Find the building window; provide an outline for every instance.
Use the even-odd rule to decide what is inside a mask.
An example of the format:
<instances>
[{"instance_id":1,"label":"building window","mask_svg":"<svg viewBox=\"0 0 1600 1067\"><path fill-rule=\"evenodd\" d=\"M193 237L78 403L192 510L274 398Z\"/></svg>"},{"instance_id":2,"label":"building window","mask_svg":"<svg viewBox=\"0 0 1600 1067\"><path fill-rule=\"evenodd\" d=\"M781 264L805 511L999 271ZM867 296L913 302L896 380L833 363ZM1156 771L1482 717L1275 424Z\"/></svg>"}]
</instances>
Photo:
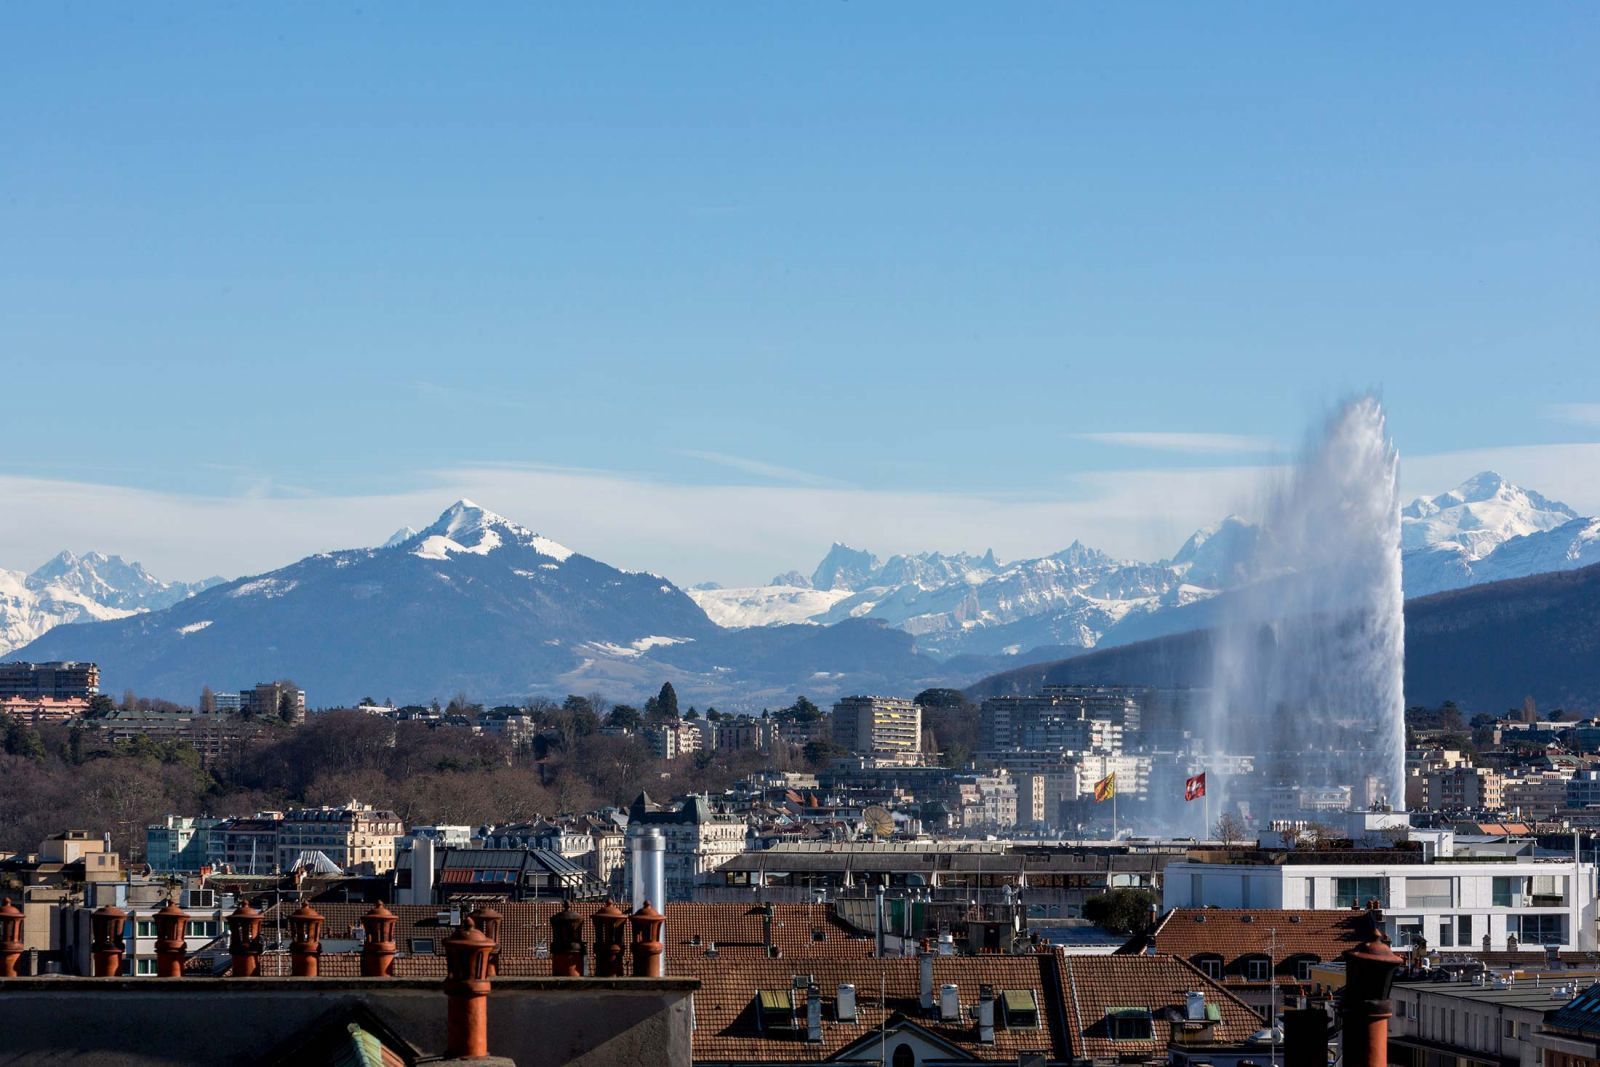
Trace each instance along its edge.
<instances>
[{"instance_id":1,"label":"building window","mask_svg":"<svg viewBox=\"0 0 1600 1067\"><path fill-rule=\"evenodd\" d=\"M895 1050L892 1059L892 1067L916 1067L916 1059L914 1049L908 1043L900 1043Z\"/></svg>"},{"instance_id":2,"label":"building window","mask_svg":"<svg viewBox=\"0 0 1600 1067\"><path fill-rule=\"evenodd\" d=\"M146 938L155 936L154 922L150 920L139 920L137 923L137 937Z\"/></svg>"},{"instance_id":3,"label":"building window","mask_svg":"<svg viewBox=\"0 0 1600 1067\"><path fill-rule=\"evenodd\" d=\"M1496 907L1523 907L1522 894L1524 878L1516 876L1495 876L1492 880L1492 904Z\"/></svg>"},{"instance_id":4,"label":"building window","mask_svg":"<svg viewBox=\"0 0 1600 1067\"><path fill-rule=\"evenodd\" d=\"M1312 967L1320 961L1316 956L1303 956L1296 959L1294 965L1294 972L1297 980L1303 982L1310 981Z\"/></svg>"},{"instance_id":5,"label":"building window","mask_svg":"<svg viewBox=\"0 0 1600 1067\"><path fill-rule=\"evenodd\" d=\"M1271 961L1268 957L1260 956L1252 956L1245 960L1244 968L1246 979L1253 982L1259 982L1268 981L1271 976Z\"/></svg>"},{"instance_id":6,"label":"building window","mask_svg":"<svg viewBox=\"0 0 1600 1067\"><path fill-rule=\"evenodd\" d=\"M1192 961L1197 968L1209 978L1216 980L1221 980L1223 973L1223 961L1220 956L1212 955L1203 955L1195 957Z\"/></svg>"},{"instance_id":7,"label":"building window","mask_svg":"<svg viewBox=\"0 0 1600 1067\"><path fill-rule=\"evenodd\" d=\"M148 958L140 958L135 961L135 974L141 976L153 976L155 973L155 963L154 959Z\"/></svg>"},{"instance_id":8,"label":"building window","mask_svg":"<svg viewBox=\"0 0 1600 1067\"><path fill-rule=\"evenodd\" d=\"M436 954L435 940L431 938L411 938L409 942L410 952L415 955L431 955Z\"/></svg>"},{"instance_id":9,"label":"building window","mask_svg":"<svg viewBox=\"0 0 1600 1067\"><path fill-rule=\"evenodd\" d=\"M1522 944L1566 944L1565 923L1566 917L1562 915L1521 914L1507 917L1508 934L1515 934Z\"/></svg>"},{"instance_id":10,"label":"building window","mask_svg":"<svg viewBox=\"0 0 1600 1067\"><path fill-rule=\"evenodd\" d=\"M1406 891L1406 906L1420 908L1448 908L1454 904L1452 881L1449 877L1409 877L1405 879Z\"/></svg>"},{"instance_id":11,"label":"building window","mask_svg":"<svg viewBox=\"0 0 1600 1067\"><path fill-rule=\"evenodd\" d=\"M1370 900L1377 900L1381 906L1384 902L1384 879L1380 877L1343 877L1334 879L1334 907L1339 909L1364 908Z\"/></svg>"},{"instance_id":12,"label":"building window","mask_svg":"<svg viewBox=\"0 0 1600 1067\"><path fill-rule=\"evenodd\" d=\"M1152 1040L1154 1035L1153 1016L1148 1008L1113 1008L1107 1013L1112 1040L1131 1040L1145 1041Z\"/></svg>"},{"instance_id":13,"label":"building window","mask_svg":"<svg viewBox=\"0 0 1600 1067\"><path fill-rule=\"evenodd\" d=\"M1473 931L1473 921L1471 915L1463 915L1458 917L1457 924L1457 943L1462 947L1470 947L1472 943Z\"/></svg>"}]
</instances>

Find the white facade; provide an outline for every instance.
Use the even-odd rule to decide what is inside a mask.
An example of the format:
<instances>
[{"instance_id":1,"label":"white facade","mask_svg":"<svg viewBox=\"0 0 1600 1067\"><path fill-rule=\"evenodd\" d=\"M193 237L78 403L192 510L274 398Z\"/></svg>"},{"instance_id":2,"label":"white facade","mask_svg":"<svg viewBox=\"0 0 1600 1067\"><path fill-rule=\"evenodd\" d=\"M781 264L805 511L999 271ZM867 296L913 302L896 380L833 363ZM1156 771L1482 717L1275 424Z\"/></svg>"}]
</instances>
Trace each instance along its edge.
<instances>
[{"instance_id":1,"label":"white facade","mask_svg":"<svg viewBox=\"0 0 1600 1067\"><path fill-rule=\"evenodd\" d=\"M1595 866L1589 862L1524 860L1509 862L1250 864L1181 862L1168 865L1164 873L1164 907L1349 909L1376 898L1384 911L1388 934L1398 951L1411 943L1413 933L1421 935L1432 948L1472 947L1505 950L1512 944L1529 947L1552 944L1571 950L1591 951L1596 948Z\"/></svg>"}]
</instances>

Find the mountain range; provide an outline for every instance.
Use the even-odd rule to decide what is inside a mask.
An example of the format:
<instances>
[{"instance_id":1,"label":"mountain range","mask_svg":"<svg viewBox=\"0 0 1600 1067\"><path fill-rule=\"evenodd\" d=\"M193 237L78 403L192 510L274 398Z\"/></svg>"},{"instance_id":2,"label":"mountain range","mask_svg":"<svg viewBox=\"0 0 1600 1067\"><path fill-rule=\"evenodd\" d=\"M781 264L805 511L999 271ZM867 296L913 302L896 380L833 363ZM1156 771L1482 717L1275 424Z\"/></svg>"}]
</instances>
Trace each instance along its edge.
<instances>
[{"instance_id":1,"label":"mountain range","mask_svg":"<svg viewBox=\"0 0 1600 1067\"><path fill-rule=\"evenodd\" d=\"M1235 515L1194 533L1171 558L1151 563L1121 560L1077 542L1048 556L1002 563L990 552L878 556L836 543L808 578L792 571L759 588L680 588L661 576L625 571L583 555L468 501L457 502L421 531L404 528L379 547L320 553L275 571L230 582L162 583L118 557L62 555L29 575L0 572L0 649L29 659L88 659L100 662L107 687L191 701L203 685L227 689L275 677L294 677L319 705L387 695L408 701L465 691L482 700L596 690L619 696L644 694L669 679L686 699L752 707L805 692L819 699L846 691L912 691L924 685L961 684L1004 667L1046 661L1204 627L1226 591L1258 579L1251 569L1260 529ZM1413 596L1600 561L1600 522L1486 472L1439 496L1416 500L1402 512L1406 589Z\"/></svg>"},{"instance_id":2,"label":"mountain range","mask_svg":"<svg viewBox=\"0 0 1600 1067\"><path fill-rule=\"evenodd\" d=\"M159 581L137 563L95 552L79 556L65 550L32 572L0 570L0 654L24 645L60 624L115 619L139 612L161 610L225 580L219 577L192 583Z\"/></svg>"},{"instance_id":3,"label":"mountain range","mask_svg":"<svg viewBox=\"0 0 1600 1067\"><path fill-rule=\"evenodd\" d=\"M1151 563L1117 559L1077 543L1051 556L999 563L993 553L896 555L883 560L869 552L835 543L808 580L791 571L765 586L738 589L698 588L689 592L715 622L732 627L805 622L827 625L845 618L876 618L916 635L918 648L936 656L1016 654L1043 647L1087 649L1128 643L1171 631L1171 613L1258 578L1250 568L1261 531L1247 520L1231 516L1192 535L1170 559ZM1413 596L1600 562L1600 519L1582 518L1568 506L1515 486L1493 472L1482 472L1447 493L1414 501L1402 510L1402 561L1406 594ZM1182 610L1180 618L1204 614Z\"/></svg>"}]
</instances>

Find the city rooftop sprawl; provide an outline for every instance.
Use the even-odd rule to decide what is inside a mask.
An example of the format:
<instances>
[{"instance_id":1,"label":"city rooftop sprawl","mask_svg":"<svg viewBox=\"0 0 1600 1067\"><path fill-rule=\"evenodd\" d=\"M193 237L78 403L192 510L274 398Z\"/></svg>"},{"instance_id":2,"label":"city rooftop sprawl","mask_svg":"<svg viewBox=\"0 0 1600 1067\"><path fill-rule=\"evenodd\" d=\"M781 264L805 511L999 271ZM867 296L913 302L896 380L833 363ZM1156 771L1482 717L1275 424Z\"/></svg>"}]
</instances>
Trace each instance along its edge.
<instances>
[{"instance_id":1,"label":"city rooftop sprawl","mask_svg":"<svg viewBox=\"0 0 1600 1067\"><path fill-rule=\"evenodd\" d=\"M640 708L572 697L595 714L594 735L643 760L631 802L454 824L408 822L384 795L260 810L158 812L119 840L110 826L60 826L29 850L0 854L0 977L9 1019L0 1064L66 1051L75 1062L404 1063L484 1057L517 1063L783 1064L813 1062L1229 1065L1359 1063L1600 1064L1600 974L1595 866L1600 849L1600 723L1524 706L1496 716L1448 706L1408 713L1404 804L1382 804L1371 783L1264 781L1248 756L1214 750L1184 725L1202 692L1058 685L971 702L955 691L853 696L750 714L680 709L669 685ZM539 768L569 740L571 701L485 708L466 700L307 711L307 694L285 679L206 691L193 707L104 695L90 663L0 663L0 710L9 754L38 752L63 739L108 761L152 743L213 773L309 729L368 727L490 750L509 763ZM674 785L739 757L738 777L685 792ZM80 764L87 789L104 763Z\"/></svg>"}]
</instances>

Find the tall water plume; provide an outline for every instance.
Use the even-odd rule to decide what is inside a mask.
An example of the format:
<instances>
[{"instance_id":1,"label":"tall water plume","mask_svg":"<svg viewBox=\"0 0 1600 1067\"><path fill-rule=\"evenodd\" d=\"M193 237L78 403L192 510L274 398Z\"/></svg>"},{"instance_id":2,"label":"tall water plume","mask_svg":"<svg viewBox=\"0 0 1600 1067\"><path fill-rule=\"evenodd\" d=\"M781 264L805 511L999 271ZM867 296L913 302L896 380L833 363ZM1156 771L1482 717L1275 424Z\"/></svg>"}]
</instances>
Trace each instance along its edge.
<instances>
[{"instance_id":1,"label":"tall water plume","mask_svg":"<svg viewBox=\"0 0 1600 1067\"><path fill-rule=\"evenodd\" d=\"M1303 788L1350 786L1352 805L1361 806L1384 797L1398 808L1404 801L1403 631L1397 453L1387 434L1383 406L1372 396L1350 401L1331 416L1291 474L1268 495L1255 562L1257 581L1228 598L1215 638L1207 733L1210 748L1253 759L1254 774L1219 782L1224 803L1246 802L1253 818L1263 819Z\"/></svg>"}]
</instances>

